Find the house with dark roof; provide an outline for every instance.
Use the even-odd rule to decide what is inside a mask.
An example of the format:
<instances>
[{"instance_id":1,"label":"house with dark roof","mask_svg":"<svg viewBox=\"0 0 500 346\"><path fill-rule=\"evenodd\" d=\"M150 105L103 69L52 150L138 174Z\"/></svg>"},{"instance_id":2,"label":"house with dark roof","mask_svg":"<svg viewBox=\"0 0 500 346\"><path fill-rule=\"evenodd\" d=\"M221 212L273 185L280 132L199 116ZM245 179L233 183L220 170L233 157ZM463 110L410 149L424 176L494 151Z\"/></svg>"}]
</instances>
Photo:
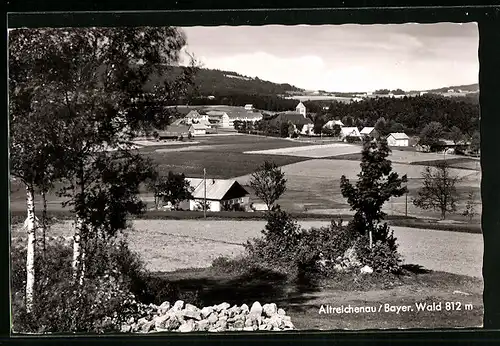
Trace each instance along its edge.
<instances>
[{"instance_id":1,"label":"house with dark roof","mask_svg":"<svg viewBox=\"0 0 500 346\"><path fill-rule=\"evenodd\" d=\"M269 124L280 127L282 123L291 123L297 127L301 127L307 124L313 124L313 121L310 119L305 117L301 114L296 112L286 112L284 113L280 113L276 116L269 120Z\"/></svg>"},{"instance_id":2,"label":"house with dark roof","mask_svg":"<svg viewBox=\"0 0 500 346\"><path fill-rule=\"evenodd\" d=\"M192 193L193 199L184 201L179 204L180 208L186 210L203 210L203 203L206 199L207 205L207 211L216 212L228 210L233 210L239 207L246 207L249 203L249 192L235 180L229 179L213 179L191 178L186 178L193 190Z\"/></svg>"},{"instance_id":3,"label":"house with dark roof","mask_svg":"<svg viewBox=\"0 0 500 346\"><path fill-rule=\"evenodd\" d=\"M177 138L181 136L188 136L189 131L189 127L184 125L172 125L168 126L166 130L160 131L158 131L158 138L160 139Z\"/></svg>"},{"instance_id":4,"label":"house with dark roof","mask_svg":"<svg viewBox=\"0 0 500 346\"><path fill-rule=\"evenodd\" d=\"M379 135L378 131L373 127L365 127L360 131L361 135L365 136L369 136L373 138L377 138Z\"/></svg>"}]
</instances>

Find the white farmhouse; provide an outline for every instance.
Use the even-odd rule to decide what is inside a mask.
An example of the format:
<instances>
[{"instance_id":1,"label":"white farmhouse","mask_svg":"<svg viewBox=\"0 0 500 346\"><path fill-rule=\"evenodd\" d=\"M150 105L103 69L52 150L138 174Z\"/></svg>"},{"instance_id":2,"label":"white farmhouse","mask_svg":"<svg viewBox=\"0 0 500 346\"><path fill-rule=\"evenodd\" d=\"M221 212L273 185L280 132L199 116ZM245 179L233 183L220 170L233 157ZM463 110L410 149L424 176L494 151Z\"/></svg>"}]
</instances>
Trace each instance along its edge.
<instances>
[{"instance_id":1,"label":"white farmhouse","mask_svg":"<svg viewBox=\"0 0 500 346\"><path fill-rule=\"evenodd\" d=\"M192 193L193 199L182 201L179 205L180 209L187 210L203 210L203 202L206 201L207 207L207 211L213 212L217 212L226 210L230 210L236 206L244 207L248 205L249 203L248 191L239 184L236 180L226 179L213 179L191 178L186 178L190 185L194 189Z\"/></svg>"},{"instance_id":2,"label":"white farmhouse","mask_svg":"<svg viewBox=\"0 0 500 346\"><path fill-rule=\"evenodd\" d=\"M389 146L401 147L405 147L409 146L409 137L404 133L390 133L387 137L387 141Z\"/></svg>"},{"instance_id":3,"label":"white farmhouse","mask_svg":"<svg viewBox=\"0 0 500 346\"><path fill-rule=\"evenodd\" d=\"M310 123L308 124L304 124L300 133L304 135L311 136L315 135L314 130L314 124Z\"/></svg>"},{"instance_id":4,"label":"white farmhouse","mask_svg":"<svg viewBox=\"0 0 500 346\"><path fill-rule=\"evenodd\" d=\"M186 124L190 125L194 123L192 122L198 122L202 121L203 122L208 121L208 115L206 114L201 114L197 111L195 110L191 110L184 118Z\"/></svg>"},{"instance_id":5,"label":"white farmhouse","mask_svg":"<svg viewBox=\"0 0 500 346\"><path fill-rule=\"evenodd\" d=\"M246 104L244 107L245 110L249 111L253 110L253 105L251 104Z\"/></svg>"},{"instance_id":6,"label":"white farmhouse","mask_svg":"<svg viewBox=\"0 0 500 346\"><path fill-rule=\"evenodd\" d=\"M305 118L306 116L306 109L305 105L301 102L299 102L299 103L296 107L296 112L302 114Z\"/></svg>"},{"instance_id":7,"label":"white farmhouse","mask_svg":"<svg viewBox=\"0 0 500 346\"><path fill-rule=\"evenodd\" d=\"M341 127L345 126L344 125L341 120L330 120L322 127L325 128L333 129L334 126L337 125Z\"/></svg>"},{"instance_id":8,"label":"white farmhouse","mask_svg":"<svg viewBox=\"0 0 500 346\"><path fill-rule=\"evenodd\" d=\"M195 136L198 135L205 135L208 128L206 125L200 124L192 124L189 129L189 133L190 133Z\"/></svg>"},{"instance_id":9,"label":"white farmhouse","mask_svg":"<svg viewBox=\"0 0 500 346\"><path fill-rule=\"evenodd\" d=\"M355 137L361 139L362 139L362 136L357 127L342 127L340 136L343 141L347 141L347 137Z\"/></svg>"}]
</instances>

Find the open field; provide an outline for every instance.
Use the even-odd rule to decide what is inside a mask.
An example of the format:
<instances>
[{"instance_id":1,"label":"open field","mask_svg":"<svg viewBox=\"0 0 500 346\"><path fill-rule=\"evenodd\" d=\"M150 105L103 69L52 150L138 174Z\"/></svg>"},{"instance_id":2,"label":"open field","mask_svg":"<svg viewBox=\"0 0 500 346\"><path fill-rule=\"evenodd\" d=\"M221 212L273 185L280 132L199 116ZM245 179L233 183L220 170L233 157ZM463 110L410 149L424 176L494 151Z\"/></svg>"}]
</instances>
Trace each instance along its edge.
<instances>
[{"instance_id":1,"label":"open field","mask_svg":"<svg viewBox=\"0 0 500 346\"><path fill-rule=\"evenodd\" d=\"M311 158L318 158L333 157L331 156L359 153L361 149L360 146L351 144L343 143L332 143L334 144L315 145L311 145L303 147L297 147L274 149L260 150L256 150L245 152L247 154L255 154L278 155L284 155L304 157Z\"/></svg>"},{"instance_id":2,"label":"open field","mask_svg":"<svg viewBox=\"0 0 500 346\"><path fill-rule=\"evenodd\" d=\"M360 170L359 154L353 154L331 157L345 151L360 151L360 146L344 143L319 145L278 138L247 135L236 136L200 137L195 141L167 142L163 145L142 147L138 151L158 162L160 173L165 174L169 171L183 173L189 177L202 177L204 167L209 178L236 179L249 190L252 201L257 200L248 184L250 175L261 165L264 160L274 161L277 165L282 166L288 181L287 190L278 203L289 212L328 214L352 214L340 192L340 177L344 174L351 179L355 179ZM440 159L442 155L399 150L393 150L392 159L415 163L411 164L392 163L394 170L400 174L407 174L409 179L408 215L423 218L439 218L439 213L417 209L411 202L421 184L421 173L424 167L420 165L432 159L431 163ZM478 160L460 157L448 160L451 164L465 169L452 169L452 173L463 178L458 187L459 194L463 197L458 206L458 214L462 213L468 192L472 190L476 191L476 202L480 204L480 195L479 190L481 173L470 169L478 165ZM13 181L11 191L11 210L25 210L25 191L19 183ZM383 207L389 215L404 215L406 208L406 197L394 198ZM52 192L48 197L49 209L60 210L61 199ZM316 156L329 155L331 159L310 159ZM344 160L338 159L350 155L357 156L357 160L348 159ZM450 215L450 219L465 220L461 215ZM142 187L141 195L145 197L149 194ZM244 152L261 152L251 154ZM36 207L40 207L40 199Z\"/></svg>"},{"instance_id":3,"label":"open field","mask_svg":"<svg viewBox=\"0 0 500 346\"><path fill-rule=\"evenodd\" d=\"M266 222L262 220L242 221L198 220L135 220L133 223L135 231L128 231L127 235L131 248L139 253L144 260L149 270L166 272L184 268L203 267L209 267L213 259L220 256L237 256L243 252L243 244L248 240L255 237L260 237ZM481 234L475 234L419 229L393 226L394 231L400 245L399 250L408 264L419 264L428 269L444 271L457 274L475 277L481 277L482 256L483 246ZM54 227L51 231L51 236L71 236L71 222L67 221ZM299 221L303 228L327 226L329 221ZM25 233L19 227L12 229L12 237L24 237Z\"/></svg>"},{"instance_id":4,"label":"open field","mask_svg":"<svg viewBox=\"0 0 500 346\"><path fill-rule=\"evenodd\" d=\"M349 208L340 190L340 177L344 175L355 181L360 170L359 162L355 161L345 160L318 159L304 161L288 165L282 167L287 179L287 190L278 202L287 210L297 212L306 212L319 213L323 212L327 213L350 213ZM422 186L421 173L424 167L415 165L393 164L393 169L401 175L405 174L409 177L408 187L410 191L408 199L408 215L420 217L428 217L439 218L439 213L431 211L424 211L412 205L412 198L416 196L416 190ZM453 174L456 174L462 178L457 189L461 196L458 206L460 213L464 207L468 193L473 189L476 193L476 202L480 203L479 187L480 183L480 174L474 171L459 169L452 169ZM405 196L391 199L383 208L389 214L397 214L401 215L405 213ZM245 185L250 181L250 174L236 178L241 183ZM465 220L461 215L457 215L459 220Z\"/></svg>"}]
</instances>

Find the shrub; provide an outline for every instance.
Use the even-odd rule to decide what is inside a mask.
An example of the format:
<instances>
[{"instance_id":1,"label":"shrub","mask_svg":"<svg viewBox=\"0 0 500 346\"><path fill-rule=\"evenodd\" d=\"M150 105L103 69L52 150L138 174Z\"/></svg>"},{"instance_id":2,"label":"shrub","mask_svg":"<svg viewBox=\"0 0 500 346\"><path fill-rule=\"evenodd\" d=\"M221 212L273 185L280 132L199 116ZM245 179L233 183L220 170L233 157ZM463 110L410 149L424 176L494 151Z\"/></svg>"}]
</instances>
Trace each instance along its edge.
<instances>
[{"instance_id":1,"label":"shrub","mask_svg":"<svg viewBox=\"0 0 500 346\"><path fill-rule=\"evenodd\" d=\"M292 278L308 273L315 273L317 268L317 262L321 259L333 260L342 255L352 244L355 239L355 232L349 227L342 225L342 221L338 222L333 221L329 227L313 228L306 230L300 228L296 221L292 219L290 215L278 209L267 214L268 223L263 231L264 237L255 239L246 243L249 265L259 266L287 273ZM229 262L220 261L219 265L230 266Z\"/></svg>"},{"instance_id":2,"label":"shrub","mask_svg":"<svg viewBox=\"0 0 500 346\"><path fill-rule=\"evenodd\" d=\"M379 240L374 242L373 246L370 250L368 238L361 235L356 242L356 247L357 255L362 264L370 266L375 272L382 273L399 273L401 269L402 260L400 255L397 251L397 246L395 242L396 238L395 239L391 233L388 238L388 241Z\"/></svg>"},{"instance_id":3,"label":"shrub","mask_svg":"<svg viewBox=\"0 0 500 346\"><path fill-rule=\"evenodd\" d=\"M25 266L26 249L22 246L13 246L11 255L12 261L12 296L13 330L17 332L55 333L70 332L91 332L96 333L118 331L121 323L131 316L136 316L139 312L134 296L131 292L132 283L140 276L141 265L137 256L132 254L123 240L108 247L96 248L95 256L90 256L83 286L74 283L71 265L72 257L72 248L62 240L48 242L45 256L37 252L36 270L35 297L33 310L28 316L24 304L26 271Z\"/></svg>"}]
</instances>

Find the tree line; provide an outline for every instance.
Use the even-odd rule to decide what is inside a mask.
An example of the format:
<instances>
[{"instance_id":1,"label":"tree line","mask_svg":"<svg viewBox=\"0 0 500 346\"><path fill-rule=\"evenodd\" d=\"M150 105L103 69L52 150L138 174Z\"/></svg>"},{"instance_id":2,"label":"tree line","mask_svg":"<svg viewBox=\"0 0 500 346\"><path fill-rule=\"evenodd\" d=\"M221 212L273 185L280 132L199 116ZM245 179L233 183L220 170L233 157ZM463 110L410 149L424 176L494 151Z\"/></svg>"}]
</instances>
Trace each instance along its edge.
<instances>
[{"instance_id":1,"label":"tree line","mask_svg":"<svg viewBox=\"0 0 500 346\"><path fill-rule=\"evenodd\" d=\"M178 64L180 52L187 42L183 32L174 27L152 28L90 28L15 30L9 32L9 98L11 175L21 181L26 189L27 235L25 308L29 315L36 304L35 285L38 276L48 273L36 273L37 250L36 239L38 226L35 215L35 199L41 196L44 200L48 191L56 189L57 194L65 199L63 206L68 207L73 215L73 284L84 286L94 255L93 249L107 242L128 226L127 216L144 212L145 204L138 198L140 185L155 176L155 168L152 162L133 149L131 140L136 132L166 127L175 116L170 109L160 106L181 99L189 92L196 69L194 63L174 79L162 81L145 94L144 85L155 74L168 75L172 65ZM43 236L45 240L46 222L42 222L44 231ZM38 277L39 282L45 278Z\"/></svg>"}]
</instances>

